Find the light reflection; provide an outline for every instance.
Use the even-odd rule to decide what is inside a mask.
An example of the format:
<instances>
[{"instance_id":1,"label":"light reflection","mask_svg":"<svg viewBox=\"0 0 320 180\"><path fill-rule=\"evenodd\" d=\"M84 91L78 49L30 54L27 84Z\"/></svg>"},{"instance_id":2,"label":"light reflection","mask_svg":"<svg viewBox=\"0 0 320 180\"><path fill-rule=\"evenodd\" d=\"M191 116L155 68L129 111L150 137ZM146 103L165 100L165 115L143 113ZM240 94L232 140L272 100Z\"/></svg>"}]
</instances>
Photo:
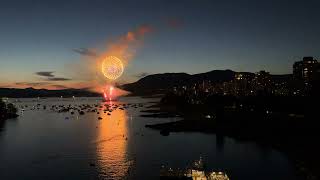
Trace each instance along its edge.
<instances>
[{"instance_id":1,"label":"light reflection","mask_svg":"<svg viewBox=\"0 0 320 180\"><path fill-rule=\"evenodd\" d=\"M129 169L131 163L130 162L127 157L127 153L126 153L128 137L127 120L127 115L125 110L116 109L111 112L111 115L108 115L108 110L105 114L103 108L100 112L100 115L103 119L99 121L98 128L97 133L98 131L97 139L96 144L97 142L97 160L98 166L102 176L109 178L116 179L122 179L127 176ZM102 105L108 104L111 105L111 101Z\"/></svg>"}]
</instances>

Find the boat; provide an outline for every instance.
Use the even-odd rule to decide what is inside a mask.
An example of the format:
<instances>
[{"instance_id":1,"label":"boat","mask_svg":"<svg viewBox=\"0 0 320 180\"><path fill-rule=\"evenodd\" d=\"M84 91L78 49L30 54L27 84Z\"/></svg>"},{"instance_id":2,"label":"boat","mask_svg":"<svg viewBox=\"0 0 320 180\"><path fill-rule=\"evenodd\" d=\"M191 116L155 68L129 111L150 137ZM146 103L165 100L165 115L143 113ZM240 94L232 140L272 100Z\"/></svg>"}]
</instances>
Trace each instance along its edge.
<instances>
[{"instance_id":1,"label":"boat","mask_svg":"<svg viewBox=\"0 0 320 180\"><path fill-rule=\"evenodd\" d=\"M160 171L160 179L167 180L230 180L227 174L223 172L219 171L206 171L204 167L206 167L205 166L201 157L200 158L200 159L193 162L191 166L189 168L183 169L175 169L162 165Z\"/></svg>"}]
</instances>

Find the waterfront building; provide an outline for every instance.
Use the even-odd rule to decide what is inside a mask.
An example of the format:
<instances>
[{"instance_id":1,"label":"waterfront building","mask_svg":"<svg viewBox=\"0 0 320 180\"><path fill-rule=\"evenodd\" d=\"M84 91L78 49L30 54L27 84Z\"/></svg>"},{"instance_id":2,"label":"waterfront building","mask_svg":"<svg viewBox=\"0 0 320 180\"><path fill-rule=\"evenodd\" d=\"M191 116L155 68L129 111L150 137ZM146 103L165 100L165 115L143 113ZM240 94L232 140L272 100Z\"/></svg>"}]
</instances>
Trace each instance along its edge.
<instances>
[{"instance_id":1,"label":"waterfront building","mask_svg":"<svg viewBox=\"0 0 320 180\"><path fill-rule=\"evenodd\" d=\"M272 92L272 81L270 73L263 70L258 72L257 72L254 79L252 84L254 89L254 92L257 94L264 95L273 93Z\"/></svg>"},{"instance_id":2,"label":"waterfront building","mask_svg":"<svg viewBox=\"0 0 320 180\"><path fill-rule=\"evenodd\" d=\"M187 168L186 170L167 168L169 167L162 166L160 172L160 179L181 179L200 180L230 180L226 173L223 172L207 171L204 170L204 164L202 159L200 156L200 159L193 162L190 168Z\"/></svg>"},{"instance_id":3,"label":"waterfront building","mask_svg":"<svg viewBox=\"0 0 320 180\"><path fill-rule=\"evenodd\" d=\"M312 57L304 57L302 61L298 61L293 64L293 75L295 80L302 80L305 82L309 82L315 79L318 71L319 71L320 67L319 62Z\"/></svg>"}]
</instances>

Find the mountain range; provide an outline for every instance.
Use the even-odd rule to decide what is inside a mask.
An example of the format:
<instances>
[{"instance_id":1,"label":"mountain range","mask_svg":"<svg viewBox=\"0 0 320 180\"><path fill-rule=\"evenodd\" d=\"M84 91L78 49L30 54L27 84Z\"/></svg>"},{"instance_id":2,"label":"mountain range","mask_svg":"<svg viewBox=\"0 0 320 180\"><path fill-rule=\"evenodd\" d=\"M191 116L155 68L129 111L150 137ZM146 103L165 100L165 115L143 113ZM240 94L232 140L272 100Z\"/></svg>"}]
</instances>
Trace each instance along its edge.
<instances>
[{"instance_id":1,"label":"mountain range","mask_svg":"<svg viewBox=\"0 0 320 180\"><path fill-rule=\"evenodd\" d=\"M79 97L89 97L100 96L100 94L94 93L89 91L85 89L72 89L54 90L40 89L28 88L24 89L8 88L0 88L0 97L19 98L25 98L44 97L62 97L60 96L66 97L70 97L74 96Z\"/></svg>"},{"instance_id":2,"label":"mountain range","mask_svg":"<svg viewBox=\"0 0 320 180\"><path fill-rule=\"evenodd\" d=\"M182 86L186 85L186 86L190 85L204 81L209 81L213 83L223 82L227 82L233 80L237 72L230 70L214 70L209 72L196 74L191 75L186 73L169 73L157 74L149 75L133 83L125 84L120 87L123 89L129 91L137 95L152 94L163 93L172 88L176 86ZM291 79L292 75L290 74L283 75L271 75L272 79L276 81L285 81ZM240 72L247 77L254 77L256 74L249 72Z\"/></svg>"},{"instance_id":3,"label":"mountain range","mask_svg":"<svg viewBox=\"0 0 320 180\"><path fill-rule=\"evenodd\" d=\"M154 74L144 77L133 83L124 84L119 87L122 89L128 91L135 95L146 95L164 93L169 89L171 89L176 86L186 86L190 85L204 81L209 81L213 83L221 82L225 82L233 80L237 72L230 70L214 70L209 72L196 74L191 75L186 73L172 73ZM83 96L89 97L96 96L102 96L97 93L93 93L85 89L70 89L58 90L36 89L30 88L22 89L4 88L0 88L0 97L13 97L17 98L32 97L57 97L64 96L62 97ZM286 75L270 75L276 81L285 81L289 80L293 76L290 74ZM240 72L248 77L254 77L255 74L250 72Z\"/></svg>"},{"instance_id":4,"label":"mountain range","mask_svg":"<svg viewBox=\"0 0 320 180\"><path fill-rule=\"evenodd\" d=\"M222 82L231 80L234 78L235 72L230 70L215 70L210 72L191 75L186 73L169 73L157 74L149 75L133 83L127 84L122 85L121 88L125 90L129 91L135 94L144 94L157 93L161 93L176 86L188 85L197 82L205 80L209 80L215 82Z\"/></svg>"}]
</instances>

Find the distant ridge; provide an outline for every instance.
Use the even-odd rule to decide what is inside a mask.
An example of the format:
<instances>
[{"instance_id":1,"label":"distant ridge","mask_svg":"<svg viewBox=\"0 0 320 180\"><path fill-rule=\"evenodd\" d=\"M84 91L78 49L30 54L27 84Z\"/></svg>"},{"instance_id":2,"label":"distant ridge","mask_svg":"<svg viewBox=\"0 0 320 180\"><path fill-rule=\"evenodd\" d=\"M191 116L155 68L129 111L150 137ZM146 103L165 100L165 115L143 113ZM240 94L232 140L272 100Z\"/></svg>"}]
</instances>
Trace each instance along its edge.
<instances>
[{"instance_id":1,"label":"distant ridge","mask_svg":"<svg viewBox=\"0 0 320 180\"><path fill-rule=\"evenodd\" d=\"M54 90L40 89L28 88L24 89L8 88L0 88L0 97L19 98L25 98L44 97L62 97L60 96L66 97L70 97L74 96L79 97L89 97L100 96L100 94L94 93L89 91L85 89L72 89Z\"/></svg>"},{"instance_id":2,"label":"distant ridge","mask_svg":"<svg viewBox=\"0 0 320 180\"><path fill-rule=\"evenodd\" d=\"M125 84L120 87L123 89L132 92L133 94L140 95L151 94L162 93L169 89L171 89L176 86L192 85L191 84L203 81L210 81L215 83L218 82L227 82L233 80L237 72L230 70L214 70L209 72L196 74L191 75L186 73L169 73L157 74L149 75L133 83ZM293 75L272 75L272 78L277 79L282 79L289 78ZM249 72L240 72L247 75L252 77L256 74Z\"/></svg>"},{"instance_id":3,"label":"distant ridge","mask_svg":"<svg viewBox=\"0 0 320 180\"><path fill-rule=\"evenodd\" d=\"M131 92L138 95L143 94L149 94L162 93L169 89L170 89L176 86L180 86L189 85L193 83L205 80L209 80L213 82L224 82L229 81L233 79L236 72L229 70L214 70L209 72L191 75L186 73L169 73L157 74L149 75L141 79L136 82L122 85L123 89Z\"/></svg>"},{"instance_id":4,"label":"distant ridge","mask_svg":"<svg viewBox=\"0 0 320 180\"><path fill-rule=\"evenodd\" d=\"M203 81L220 82L227 82L233 80L237 72L230 70L214 70L209 72L196 74L191 75L186 73L172 73L154 74L146 76L133 83L125 84L119 87L136 95L148 95L152 94L165 93L169 89L171 89L176 86L186 86ZM72 89L54 90L40 89L28 88L24 89L8 88L0 88L0 97L22 98L39 97L70 97L74 96L79 97L93 97L102 96L98 93L93 93L86 89ZM292 78L292 74L286 74L282 75L270 75L276 81L284 81L288 80ZM253 77L255 73L247 72L240 72L246 74L251 77Z\"/></svg>"}]
</instances>

